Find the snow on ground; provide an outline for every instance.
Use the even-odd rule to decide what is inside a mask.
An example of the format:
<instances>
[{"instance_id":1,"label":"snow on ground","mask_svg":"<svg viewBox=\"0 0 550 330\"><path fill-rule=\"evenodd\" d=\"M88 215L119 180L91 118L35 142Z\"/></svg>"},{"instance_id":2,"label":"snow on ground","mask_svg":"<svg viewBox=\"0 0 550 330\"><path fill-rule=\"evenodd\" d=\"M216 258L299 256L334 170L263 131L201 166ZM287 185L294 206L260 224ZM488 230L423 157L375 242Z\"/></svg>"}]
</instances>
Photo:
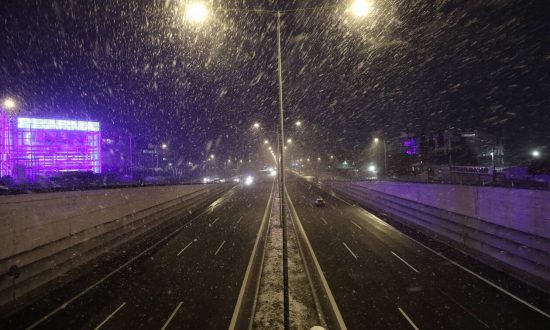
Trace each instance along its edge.
<instances>
[{"instance_id":1,"label":"snow on ground","mask_svg":"<svg viewBox=\"0 0 550 330\"><path fill-rule=\"evenodd\" d=\"M283 329L283 293L282 248L283 244L282 237L282 228L279 223L280 206L278 196L276 196L273 205L269 228L265 257L254 319L254 329ZM317 313L310 287L299 252L295 234L289 221L288 240L289 274L290 318L290 329L308 329L319 324Z\"/></svg>"}]
</instances>

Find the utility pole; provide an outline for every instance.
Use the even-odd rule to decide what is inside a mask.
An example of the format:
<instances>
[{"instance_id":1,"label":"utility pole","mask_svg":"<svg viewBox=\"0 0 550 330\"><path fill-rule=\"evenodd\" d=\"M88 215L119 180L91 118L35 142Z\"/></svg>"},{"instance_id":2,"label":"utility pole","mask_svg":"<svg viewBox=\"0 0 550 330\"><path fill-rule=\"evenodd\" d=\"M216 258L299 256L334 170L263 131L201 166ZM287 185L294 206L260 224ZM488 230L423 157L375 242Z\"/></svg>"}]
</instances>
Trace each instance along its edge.
<instances>
[{"instance_id":1,"label":"utility pole","mask_svg":"<svg viewBox=\"0 0 550 330\"><path fill-rule=\"evenodd\" d=\"M281 12L277 10L277 44L278 66L278 78L279 100L279 150L279 163L280 209L283 237L283 271L284 303L284 328L289 330L289 300L288 277L288 260L287 231L286 214L285 199L284 160L283 156L284 146L284 115L283 100L282 77L282 63L281 40Z\"/></svg>"}]
</instances>

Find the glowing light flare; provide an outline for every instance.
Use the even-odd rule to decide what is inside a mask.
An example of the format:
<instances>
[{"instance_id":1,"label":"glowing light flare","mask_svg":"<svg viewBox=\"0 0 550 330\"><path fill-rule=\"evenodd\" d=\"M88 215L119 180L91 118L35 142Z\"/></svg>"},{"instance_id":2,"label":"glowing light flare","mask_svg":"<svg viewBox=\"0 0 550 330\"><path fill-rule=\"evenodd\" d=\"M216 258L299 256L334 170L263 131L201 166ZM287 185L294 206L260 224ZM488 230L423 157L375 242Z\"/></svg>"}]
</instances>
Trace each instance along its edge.
<instances>
[{"instance_id":1,"label":"glowing light flare","mask_svg":"<svg viewBox=\"0 0 550 330\"><path fill-rule=\"evenodd\" d=\"M540 156L540 152L538 150L534 150L533 152L532 150L532 156L536 158Z\"/></svg>"},{"instance_id":2,"label":"glowing light flare","mask_svg":"<svg viewBox=\"0 0 550 330\"><path fill-rule=\"evenodd\" d=\"M14 109L16 107L16 103L14 99L7 97L9 98L4 99L2 103L3 108L7 109L8 110Z\"/></svg>"},{"instance_id":3,"label":"glowing light flare","mask_svg":"<svg viewBox=\"0 0 550 330\"><path fill-rule=\"evenodd\" d=\"M373 9L372 5L368 2L364 0L355 0L352 4L349 9L352 14L358 17L362 17L366 16L371 13Z\"/></svg>"},{"instance_id":4,"label":"glowing light flare","mask_svg":"<svg viewBox=\"0 0 550 330\"><path fill-rule=\"evenodd\" d=\"M208 18L209 14L209 11L204 3L200 2L194 2L187 5L186 10L185 16L187 20L193 23L199 23L204 21Z\"/></svg>"}]
</instances>

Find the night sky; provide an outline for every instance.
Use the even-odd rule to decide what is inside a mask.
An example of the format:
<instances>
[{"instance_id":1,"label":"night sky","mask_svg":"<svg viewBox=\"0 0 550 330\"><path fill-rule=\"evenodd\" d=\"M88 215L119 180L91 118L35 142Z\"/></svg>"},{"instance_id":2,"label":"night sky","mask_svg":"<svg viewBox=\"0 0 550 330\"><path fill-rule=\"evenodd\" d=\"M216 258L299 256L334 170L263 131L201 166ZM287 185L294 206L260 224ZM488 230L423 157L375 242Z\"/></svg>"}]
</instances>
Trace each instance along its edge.
<instances>
[{"instance_id":1,"label":"night sky","mask_svg":"<svg viewBox=\"0 0 550 330\"><path fill-rule=\"evenodd\" d=\"M483 130L492 133L503 132L508 153L521 157L535 147L550 151L550 1L502 0L423 1L415 0L371 1L376 11L362 20L353 19L346 10L347 1L273 1L242 1L214 1L225 8L257 8L289 10L312 6L336 6L326 10L286 13L283 18L283 71L287 134L312 156L334 153L346 154L362 148L373 135L396 136L401 132L437 131L452 127ZM277 113L275 21L273 15L244 12L219 12L206 23L196 26L185 21L180 2L167 0L53 1L3 0L0 12L0 33L2 41L0 52L0 96L11 96L17 99L21 114L43 117L99 120L107 132L131 134L141 143L169 143L172 149L195 161L210 153L241 158L257 151L264 137L273 139ZM254 121L262 122L262 132L250 130ZM299 132L291 124L298 119L305 123Z\"/></svg>"}]
</instances>

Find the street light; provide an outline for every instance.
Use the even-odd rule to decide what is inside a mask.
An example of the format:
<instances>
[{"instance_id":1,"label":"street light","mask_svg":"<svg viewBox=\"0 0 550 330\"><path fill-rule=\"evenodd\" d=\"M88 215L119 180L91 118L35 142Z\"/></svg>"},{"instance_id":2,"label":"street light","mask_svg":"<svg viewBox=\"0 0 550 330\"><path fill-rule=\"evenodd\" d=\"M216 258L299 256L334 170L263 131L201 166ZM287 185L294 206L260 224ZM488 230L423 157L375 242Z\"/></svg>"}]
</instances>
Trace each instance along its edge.
<instances>
[{"instance_id":1,"label":"street light","mask_svg":"<svg viewBox=\"0 0 550 330\"><path fill-rule=\"evenodd\" d=\"M2 105L4 109L9 110L13 109L16 107L16 103L15 100L9 97L8 97L3 100Z\"/></svg>"},{"instance_id":2,"label":"street light","mask_svg":"<svg viewBox=\"0 0 550 330\"><path fill-rule=\"evenodd\" d=\"M374 138L374 142L377 143L379 142L379 138L375 137L377 138Z\"/></svg>"},{"instance_id":3,"label":"street light","mask_svg":"<svg viewBox=\"0 0 550 330\"><path fill-rule=\"evenodd\" d=\"M270 142L267 140L268 139L264 140L264 144L268 144Z\"/></svg>"},{"instance_id":4,"label":"street light","mask_svg":"<svg viewBox=\"0 0 550 330\"><path fill-rule=\"evenodd\" d=\"M298 128L299 127L302 125L302 122L300 121L296 121L295 124Z\"/></svg>"},{"instance_id":5,"label":"street light","mask_svg":"<svg viewBox=\"0 0 550 330\"><path fill-rule=\"evenodd\" d=\"M210 156L210 159L214 159L215 157L214 153L213 155L212 153Z\"/></svg>"},{"instance_id":6,"label":"street light","mask_svg":"<svg viewBox=\"0 0 550 330\"><path fill-rule=\"evenodd\" d=\"M358 17L363 17L367 15L372 12L372 7L370 3L364 0L356 0L351 6L349 9L353 15L357 16Z\"/></svg>"},{"instance_id":7,"label":"street light","mask_svg":"<svg viewBox=\"0 0 550 330\"><path fill-rule=\"evenodd\" d=\"M290 143L288 144L292 143L292 139L290 137L288 140L287 138L287 143Z\"/></svg>"},{"instance_id":8,"label":"street light","mask_svg":"<svg viewBox=\"0 0 550 330\"><path fill-rule=\"evenodd\" d=\"M168 147L166 143L163 143L161 146L162 149L167 149L167 147Z\"/></svg>"},{"instance_id":9,"label":"street light","mask_svg":"<svg viewBox=\"0 0 550 330\"><path fill-rule=\"evenodd\" d=\"M540 156L540 152L537 150L533 150L532 153L532 155L534 158L538 158Z\"/></svg>"},{"instance_id":10,"label":"street light","mask_svg":"<svg viewBox=\"0 0 550 330\"><path fill-rule=\"evenodd\" d=\"M253 128L258 129L260 128L260 124L257 122L256 121L253 125Z\"/></svg>"},{"instance_id":11,"label":"street light","mask_svg":"<svg viewBox=\"0 0 550 330\"><path fill-rule=\"evenodd\" d=\"M207 19L208 15L208 10L205 4L200 2L195 2L187 5L186 12L185 16L187 20L193 23L199 23Z\"/></svg>"}]
</instances>

